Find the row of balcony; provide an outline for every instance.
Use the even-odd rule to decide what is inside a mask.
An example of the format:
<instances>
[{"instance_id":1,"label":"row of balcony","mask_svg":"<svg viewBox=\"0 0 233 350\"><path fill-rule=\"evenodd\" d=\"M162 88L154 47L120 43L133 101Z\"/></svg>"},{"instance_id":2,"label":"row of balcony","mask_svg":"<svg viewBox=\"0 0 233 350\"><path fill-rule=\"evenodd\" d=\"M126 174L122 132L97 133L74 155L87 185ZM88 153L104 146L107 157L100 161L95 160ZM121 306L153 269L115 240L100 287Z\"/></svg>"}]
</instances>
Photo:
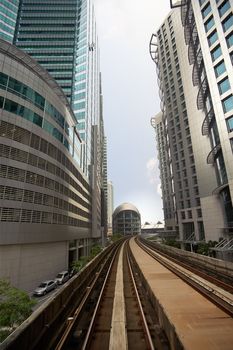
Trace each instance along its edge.
<instances>
[{"instance_id":1,"label":"row of balcony","mask_svg":"<svg viewBox=\"0 0 233 350\"><path fill-rule=\"evenodd\" d=\"M206 111L206 101L210 93L209 88L207 77L205 71L203 57L200 45L197 29L195 22L194 14L192 8L190 0L183 0L183 4L181 4L181 17L184 28L185 41L188 46L188 57L190 65L193 64L192 80L194 86L199 86L199 89L197 97L197 105L198 109ZM215 116L214 111L212 106L211 109L206 113L205 118L202 125L202 135L209 135L211 127L213 123ZM218 156L221 151L221 145L219 142L209 153L207 157L207 164L211 164L214 165ZM219 193L224 188L228 185L228 181L224 181L226 182L217 187L213 192L215 194Z\"/></svg>"}]
</instances>

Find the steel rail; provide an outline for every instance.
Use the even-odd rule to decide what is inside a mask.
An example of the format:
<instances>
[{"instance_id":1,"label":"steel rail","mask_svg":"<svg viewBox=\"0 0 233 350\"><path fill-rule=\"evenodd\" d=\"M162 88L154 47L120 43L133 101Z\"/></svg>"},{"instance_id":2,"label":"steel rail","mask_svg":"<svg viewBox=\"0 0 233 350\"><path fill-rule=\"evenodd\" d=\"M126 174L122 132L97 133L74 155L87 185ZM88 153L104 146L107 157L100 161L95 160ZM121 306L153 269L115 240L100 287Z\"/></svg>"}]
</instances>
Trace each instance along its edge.
<instances>
[{"instance_id":1,"label":"steel rail","mask_svg":"<svg viewBox=\"0 0 233 350\"><path fill-rule=\"evenodd\" d=\"M99 295L98 300L95 307L91 321L88 328L84 342L82 346L82 350L84 350L88 347L91 335L93 332L95 322L98 310L103 297L104 292L107 282L108 279L110 275L112 267L119 249L123 247L121 246L119 246L112 259L109 267L102 287ZM124 247L124 242L123 245Z\"/></svg>"},{"instance_id":2,"label":"steel rail","mask_svg":"<svg viewBox=\"0 0 233 350\"><path fill-rule=\"evenodd\" d=\"M201 269L195 266L198 264L192 263L194 264L184 262L182 258L177 258L159 250L158 248L154 247L152 243L146 242L141 242L146 246L147 246L159 254L167 258L167 259L171 260L187 269L205 279L218 286L227 291L231 293L233 293L233 285L232 285L221 280L215 277L211 276L208 272L204 272L200 270ZM214 272L210 270L208 271L213 274ZM225 274L226 278L228 277ZM206 270L208 270L207 267Z\"/></svg>"},{"instance_id":3,"label":"steel rail","mask_svg":"<svg viewBox=\"0 0 233 350\"><path fill-rule=\"evenodd\" d=\"M105 267L107 263L108 259L105 262L101 267L100 271L96 273L96 275L90 286L86 287L86 292L81 302L77 308L72 316L67 318L68 324L62 336L54 349L55 350L62 350L67 340L71 333L77 319L81 313L83 308L85 305L91 293L92 292L99 277ZM112 265L119 248L121 244L116 250L113 256L111 259L110 267L108 269L107 274L109 274L109 270ZM106 277L104 282L105 284L106 279ZM102 292L103 287L100 291Z\"/></svg>"},{"instance_id":4,"label":"steel rail","mask_svg":"<svg viewBox=\"0 0 233 350\"><path fill-rule=\"evenodd\" d=\"M213 288L196 277L190 275L190 273L182 271L182 270L165 260L170 260L164 257L159 253L154 251L146 246L141 242L136 239L136 243L148 254L154 259L164 266L194 288L212 302L216 304L221 309L232 317L233 317L233 302L225 296L218 291Z\"/></svg>"},{"instance_id":5,"label":"steel rail","mask_svg":"<svg viewBox=\"0 0 233 350\"><path fill-rule=\"evenodd\" d=\"M130 273L131 280L134 287L134 290L136 297L140 313L142 321L142 325L144 330L145 338L146 342L148 346L148 349L153 350L155 349L153 343L150 332L145 315L143 309L139 294L137 288L134 275L133 272L132 266L129 255L128 250L129 250L129 246L127 243L127 260L128 266Z\"/></svg>"}]
</instances>

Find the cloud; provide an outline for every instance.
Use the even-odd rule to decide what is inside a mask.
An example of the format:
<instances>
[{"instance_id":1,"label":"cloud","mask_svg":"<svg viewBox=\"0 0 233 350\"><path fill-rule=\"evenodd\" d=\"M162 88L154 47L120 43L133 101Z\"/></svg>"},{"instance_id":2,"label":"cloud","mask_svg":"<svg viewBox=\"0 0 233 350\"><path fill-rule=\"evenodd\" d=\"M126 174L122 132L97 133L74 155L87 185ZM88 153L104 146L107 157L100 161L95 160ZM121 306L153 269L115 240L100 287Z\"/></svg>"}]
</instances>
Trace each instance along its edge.
<instances>
[{"instance_id":1,"label":"cloud","mask_svg":"<svg viewBox=\"0 0 233 350\"><path fill-rule=\"evenodd\" d=\"M133 43L138 46L138 41L148 41L149 36L158 27L169 10L169 1L168 1L160 7L160 11L158 11L158 4L153 0L145 0L142 7L142 1L136 0L95 0L95 10L97 17L98 29L103 40L108 40L117 39L127 41L129 45ZM145 32L147 32L148 37L145 38Z\"/></svg>"},{"instance_id":2,"label":"cloud","mask_svg":"<svg viewBox=\"0 0 233 350\"><path fill-rule=\"evenodd\" d=\"M160 182L157 186L157 192L160 196L161 197L162 197L162 193L161 184Z\"/></svg>"},{"instance_id":3,"label":"cloud","mask_svg":"<svg viewBox=\"0 0 233 350\"><path fill-rule=\"evenodd\" d=\"M161 185L159 174L158 164L159 164L158 160L156 158L152 158L148 160L146 164L147 171L147 175L150 184L154 185L157 190L157 192L161 198L162 194Z\"/></svg>"},{"instance_id":4,"label":"cloud","mask_svg":"<svg viewBox=\"0 0 233 350\"><path fill-rule=\"evenodd\" d=\"M149 43L151 34L155 32L170 10L170 1L140 0L93 0L95 8L100 51L100 62L102 77L104 100L104 112L105 130L108 140L108 173L113 181L115 190L115 203L131 202L137 206L145 220L155 222L162 219L162 208L158 162L155 149L154 132L150 124L150 117L160 110L160 103L156 79L156 68L149 55Z\"/></svg>"},{"instance_id":5,"label":"cloud","mask_svg":"<svg viewBox=\"0 0 233 350\"><path fill-rule=\"evenodd\" d=\"M156 158L152 158L148 160L146 164L147 172L147 177L149 178L149 182L152 184L157 184L158 182L158 177L156 171L156 170L158 167L158 162Z\"/></svg>"},{"instance_id":6,"label":"cloud","mask_svg":"<svg viewBox=\"0 0 233 350\"><path fill-rule=\"evenodd\" d=\"M114 1L98 0L95 5L95 9L98 21L97 22L98 30L102 40L107 41L113 40L120 39L124 38L126 30L126 26L125 13L123 6L124 5L119 2Z\"/></svg>"}]
</instances>

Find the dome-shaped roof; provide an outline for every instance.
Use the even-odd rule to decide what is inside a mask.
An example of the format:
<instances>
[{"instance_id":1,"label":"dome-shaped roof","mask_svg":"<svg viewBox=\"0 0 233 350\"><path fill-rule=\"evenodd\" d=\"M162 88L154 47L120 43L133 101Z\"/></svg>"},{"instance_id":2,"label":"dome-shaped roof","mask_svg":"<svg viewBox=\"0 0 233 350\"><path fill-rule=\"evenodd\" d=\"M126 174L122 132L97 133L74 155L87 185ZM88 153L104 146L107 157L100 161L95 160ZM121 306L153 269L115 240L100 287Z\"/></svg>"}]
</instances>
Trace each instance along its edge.
<instances>
[{"instance_id":1,"label":"dome-shaped roof","mask_svg":"<svg viewBox=\"0 0 233 350\"><path fill-rule=\"evenodd\" d=\"M138 210L135 206L130 203L124 203L120 205L114 210L113 215L114 216L118 215L120 212L129 210L132 211L136 212L140 217L140 214Z\"/></svg>"}]
</instances>

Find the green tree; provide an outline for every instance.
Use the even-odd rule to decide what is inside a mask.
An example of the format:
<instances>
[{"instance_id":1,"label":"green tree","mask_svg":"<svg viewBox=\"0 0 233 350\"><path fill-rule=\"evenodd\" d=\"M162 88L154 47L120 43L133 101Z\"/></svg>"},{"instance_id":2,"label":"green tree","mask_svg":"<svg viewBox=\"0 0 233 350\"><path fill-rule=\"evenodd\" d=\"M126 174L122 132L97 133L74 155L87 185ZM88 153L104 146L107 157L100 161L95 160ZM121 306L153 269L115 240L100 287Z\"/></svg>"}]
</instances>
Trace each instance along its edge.
<instances>
[{"instance_id":1,"label":"green tree","mask_svg":"<svg viewBox=\"0 0 233 350\"><path fill-rule=\"evenodd\" d=\"M167 239L163 239L162 243L166 245L178 248L180 248L180 243L175 240L176 239L170 238L165 238Z\"/></svg>"},{"instance_id":2,"label":"green tree","mask_svg":"<svg viewBox=\"0 0 233 350\"><path fill-rule=\"evenodd\" d=\"M204 255L208 255L209 253L209 247L208 243L198 243L197 253L200 254Z\"/></svg>"},{"instance_id":3,"label":"green tree","mask_svg":"<svg viewBox=\"0 0 233 350\"><path fill-rule=\"evenodd\" d=\"M87 256L83 256L78 260L73 262L72 264L72 268L76 274L78 272L88 263L89 260L89 257Z\"/></svg>"},{"instance_id":4,"label":"green tree","mask_svg":"<svg viewBox=\"0 0 233 350\"><path fill-rule=\"evenodd\" d=\"M117 234L113 234L111 238L112 242L116 242L117 241L123 237L123 235L119 233L115 233Z\"/></svg>"},{"instance_id":5,"label":"green tree","mask_svg":"<svg viewBox=\"0 0 233 350\"><path fill-rule=\"evenodd\" d=\"M0 279L0 341L3 341L6 336L7 336L16 328L27 318L29 317L32 312L32 307L36 304L36 300L31 300L27 293L12 286L10 284L7 280Z\"/></svg>"},{"instance_id":6,"label":"green tree","mask_svg":"<svg viewBox=\"0 0 233 350\"><path fill-rule=\"evenodd\" d=\"M75 273L79 272L86 264L102 251L102 249L100 245L95 245L91 248L90 255L88 256L83 256L79 258L79 260L73 262L72 265L72 269L73 269Z\"/></svg>"},{"instance_id":7,"label":"green tree","mask_svg":"<svg viewBox=\"0 0 233 350\"><path fill-rule=\"evenodd\" d=\"M97 255L102 251L102 249L100 245L94 245L91 249L90 253L90 257L93 258Z\"/></svg>"}]
</instances>

